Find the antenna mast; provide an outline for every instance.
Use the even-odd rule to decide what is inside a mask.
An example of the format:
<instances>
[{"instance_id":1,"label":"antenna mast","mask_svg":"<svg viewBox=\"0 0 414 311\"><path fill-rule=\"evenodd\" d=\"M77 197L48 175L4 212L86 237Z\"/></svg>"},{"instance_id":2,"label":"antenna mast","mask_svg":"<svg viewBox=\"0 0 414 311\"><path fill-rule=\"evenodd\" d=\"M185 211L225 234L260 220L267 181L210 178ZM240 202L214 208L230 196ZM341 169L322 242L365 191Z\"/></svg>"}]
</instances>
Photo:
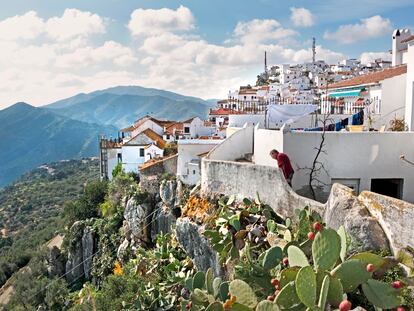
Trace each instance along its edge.
<instances>
[{"instance_id":1,"label":"antenna mast","mask_svg":"<svg viewBox=\"0 0 414 311\"><path fill-rule=\"evenodd\" d=\"M312 61L314 65L316 61L316 41L315 37L311 38L313 39L312 42Z\"/></svg>"}]
</instances>

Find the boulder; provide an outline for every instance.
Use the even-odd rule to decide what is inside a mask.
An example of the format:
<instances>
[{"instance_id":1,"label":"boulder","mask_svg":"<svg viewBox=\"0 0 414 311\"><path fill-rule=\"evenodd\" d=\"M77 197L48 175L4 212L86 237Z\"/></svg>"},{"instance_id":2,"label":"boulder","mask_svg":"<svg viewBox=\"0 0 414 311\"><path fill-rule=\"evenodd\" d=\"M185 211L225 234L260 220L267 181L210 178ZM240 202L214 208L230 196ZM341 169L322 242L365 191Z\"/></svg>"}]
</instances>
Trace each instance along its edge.
<instances>
[{"instance_id":1,"label":"boulder","mask_svg":"<svg viewBox=\"0 0 414 311\"><path fill-rule=\"evenodd\" d=\"M135 199L136 198L132 198L127 201L126 207L124 211L124 228L126 236L131 242L133 244L145 244L150 242L150 230L149 226L152 218L150 214L152 213L152 208L151 204L147 203L138 204Z\"/></svg>"},{"instance_id":2,"label":"boulder","mask_svg":"<svg viewBox=\"0 0 414 311\"><path fill-rule=\"evenodd\" d=\"M359 195L359 199L364 203L369 212L378 222L380 224L388 239L393 253L396 254L401 250L405 249L407 246L412 249L414 248L414 232L413 228L414 210L414 205L410 203L393 198L370 192L364 191Z\"/></svg>"},{"instance_id":3,"label":"boulder","mask_svg":"<svg viewBox=\"0 0 414 311\"><path fill-rule=\"evenodd\" d=\"M176 217L173 215L172 211L172 207L167 206L162 203L164 202L159 202L156 207L156 210L154 214L153 224L151 226L151 237L153 242L155 242L156 236L160 233L168 233L172 231L172 227L173 227L176 221Z\"/></svg>"},{"instance_id":4,"label":"boulder","mask_svg":"<svg viewBox=\"0 0 414 311\"><path fill-rule=\"evenodd\" d=\"M65 270L65 266L64 257L61 252L59 248L55 246L54 246L48 251L46 261L46 267L49 278L58 277L64 274Z\"/></svg>"},{"instance_id":5,"label":"boulder","mask_svg":"<svg viewBox=\"0 0 414 311\"><path fill-rule=\"evenodd\" d=\"M67 258L66 265L65 270L66 268L66 281L70 284L80 279L84 276L84 271L82 261L83 263L83 255L82 240L83 230L85 225L82 221L78 221L74 223L70 229L70 236L74 237L69 241L70 245L69 245Z\"/></svg>"},{"instance_id":6,"label":"boulder","mask_svg":"<svg viewBox=\"0 0 414 311\"><path fill-rule=\"evenodd\" d=\"M160 185L160 197L163 203L164 204L168 206L173 207L175 203L176 197L176 192L177 184L175 180L164 180Z\"/></svg>"},{"instance_id":7,"label":"boulder","mask_svg":"<svg viewBox=\"0 0 414 311\"><path fill-rule=\"evenodd\" d=\"M207 271L211 267L216 276L222 274L222 270L219 261L218 253L212 249L209 242L206 237L202 234L204 227L192 222L187 218L178 218L176 225L176 232L177 240L192 260L199 271Z\"/></svg>"},{"instance_id":8,"label":"boulder","mask_svg":"<svg viewBox=\"0 0 414 311\"><path fill-rule=\"evenodd\" d=\"M351 189L341 184L334 184L331 189L331 193L326 204L326 208L323 217L327 226L338 229L342 224L351 239L351 251L379 250L384 249L389 249L389 245L387 237L375 218L371 216L366 207L360 199L354 195Z\"/></svg>"}]
</instances>

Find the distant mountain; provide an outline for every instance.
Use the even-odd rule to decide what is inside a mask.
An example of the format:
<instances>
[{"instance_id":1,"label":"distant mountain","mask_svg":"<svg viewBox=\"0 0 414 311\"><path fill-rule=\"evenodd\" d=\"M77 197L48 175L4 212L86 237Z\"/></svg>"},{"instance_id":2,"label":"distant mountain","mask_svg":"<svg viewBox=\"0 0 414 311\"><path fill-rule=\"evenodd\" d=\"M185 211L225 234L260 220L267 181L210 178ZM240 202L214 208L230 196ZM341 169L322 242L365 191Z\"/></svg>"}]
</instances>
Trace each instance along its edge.
<instances>
[{"instance_id":1,"label":"distant mountain","mask_svg":"<svg viewBox=\"0 0 414 311\"><path fill-rule=\"evenodd\" d=\"M116 133L115 127L100 125L73 120L63 116L54 113L47 109L34 107L25 103L18 103L0 111L0 187L9 183L28 170L34 168L43 163L61 160L68 159L92 156L97 156L98 152L98 135L106 133L107 135Z\"/></svg>"},{"instance_id":2,"label":"distant mountain","mask_svg":"<svg viewBox=\"0 0 414 311\"><path fill-rule=\"evenodd\" d=\"M70 98L53 103L44 107L49 109L58 114L74 119L86 122L115 126L119 128L129 125L136 120L148 114L161 119L183 120L195 116L206 118L209 109L212 105L212 103L199 98L186 96L167 91L136 86L119 86L86 94L79 94Z\"/></svg>"}]
</instances>

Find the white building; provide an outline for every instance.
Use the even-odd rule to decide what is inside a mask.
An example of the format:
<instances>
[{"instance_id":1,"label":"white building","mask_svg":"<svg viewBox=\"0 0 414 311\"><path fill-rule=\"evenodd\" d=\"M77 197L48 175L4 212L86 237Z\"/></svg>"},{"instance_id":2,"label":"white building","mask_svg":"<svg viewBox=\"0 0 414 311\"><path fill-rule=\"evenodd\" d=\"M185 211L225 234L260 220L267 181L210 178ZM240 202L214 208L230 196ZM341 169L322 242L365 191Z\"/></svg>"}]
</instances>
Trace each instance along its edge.
<instances>
[{"instance_id":1,"label":"white building","mask_svg":"<svg viewBox=\"0 0 414 311\"><path fill-rule=\"evenodd\" d=\"M197 184L200 179L200 165L201 157L206 153L222 142L222 140L216 139L194 139L190 140L178 140L177 176L184 184L193 185Z\"/></svg>"},{"instance_id":2,"label":"white building","mask_svg":"<svg viewBox=\"0 0 414 311\"><path fill-rule=\"evenodd\" d=\"M408 61L408 42L412 41L414 37L409 29L397 29L393 32L392 43L392 66L396 66L407 63Z\"/></svg>"},{"instance_id":3,"label":"white building","mask_svg":"<svg viewBox=\"0 0 414 311\"><path fill-rule=\"evenodd\" d=\"M198 138L204 136L211 136L217 134L217 129L215 125L208 122L203 121L198 117L194 117L187 120L180 122L175 122L165 127L163 133L163 139L168 142L172 142L183 139L191 139Z\"/></svg>"}]
</instances>

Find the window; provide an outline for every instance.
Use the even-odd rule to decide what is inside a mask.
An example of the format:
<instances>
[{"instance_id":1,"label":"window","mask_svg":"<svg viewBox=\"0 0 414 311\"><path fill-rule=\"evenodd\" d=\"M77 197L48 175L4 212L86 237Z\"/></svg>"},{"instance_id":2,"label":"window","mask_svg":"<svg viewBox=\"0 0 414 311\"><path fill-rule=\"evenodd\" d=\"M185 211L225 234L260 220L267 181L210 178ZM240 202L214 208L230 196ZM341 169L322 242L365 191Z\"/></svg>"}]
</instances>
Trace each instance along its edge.
<instances>
[{"instance_id":1,"label":"window","mask_svg":"<svg viewBox=\"0 0 414 311\"><path fill-rule=\"evenodd\" d=\"M122 153L118 153L117 156L117 160L119 162L117 163L122 162Z\"/></svg>"},{"instance_id":2,"label":"window","mask_svg":"<svg viewBox=\"0 0 414 311\"><path fill-rule=\"evenodd\" d=\"M399 199L402 199L403 195L403 189L404 179L371 179L371 191L377 193L391 197Z\"/></svg>"},{"instance_id":3,"label":"window","mask_svg":"<svg viewBox=\"0 0 414 311\"><path fill-rule=\"evenodd\" d=\"M145 156L144 149L145 148L140 148L139 153L140 153L140 157L144 157Z\"/></svg>"},{"instance_id":4,"label":"window","mask_svg":"<svg viewBox=\"0 0 414 311\"><path fill-rule=\"evenodd\" d=\"M188 127L184 127L184 133L190 133L190 128Z\"/></svg>"},{"instance_id":5,"label":"window","mask_svg":"<svg viewBox=\"0 0 414 311\"><path fill-rule=\"evenodd\" d=\"M360 179L344 179L332 178L331 181L332 184L337 183L347 186L347 187L352 189L355 195L358 195L360 190Z\"/></svg>"},{"instance_id":6,"label":"window","mask_svg":"<svg viewBox=\"0 0 414 311\"><path fill-rule=\"evenodd\" d=\"M196 173L195 169L194 171L193 169L193 175L197 174Z\"/></svg>"},{"instance_id":7,"label":"window","mask_svg":"<svg viewBox=\"0 0 414 311\"><path fill-rule=\"evenodd\" d=\"M166 136L167 141L168 140L170 139L170 135L168 133Z\"/></svg>"}]
</instances>

